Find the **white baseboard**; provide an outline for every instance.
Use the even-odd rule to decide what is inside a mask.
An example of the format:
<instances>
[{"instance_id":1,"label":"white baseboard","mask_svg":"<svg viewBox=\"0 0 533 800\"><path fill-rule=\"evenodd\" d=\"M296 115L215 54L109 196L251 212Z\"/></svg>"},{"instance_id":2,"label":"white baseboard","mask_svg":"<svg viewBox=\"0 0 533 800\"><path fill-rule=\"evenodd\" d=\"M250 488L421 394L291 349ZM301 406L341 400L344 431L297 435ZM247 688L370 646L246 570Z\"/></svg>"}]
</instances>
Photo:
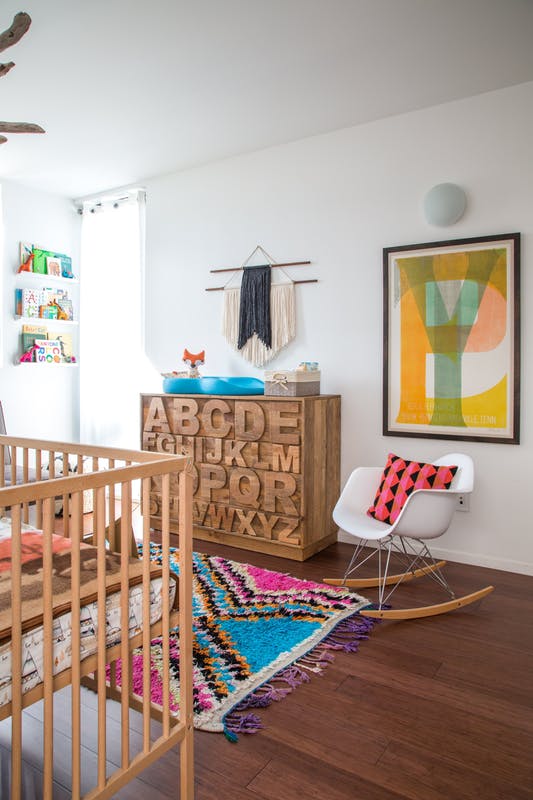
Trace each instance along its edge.
<instances>
[{"instance_id":1,"label":"white baseboard","mask_svg":"<svg viewBox=\"0 0 533 800\"><path fill-rule=\"evenodd\" d=\"M431 551L433 555L439 558L460 563L468 564L533 576L533 563L519 561L511 559L501 558L489 555L453 550L431 546ZM340 530L338 533L338 541L350 544L354 544L354 538Z\"/></svg>"}]
</instances>

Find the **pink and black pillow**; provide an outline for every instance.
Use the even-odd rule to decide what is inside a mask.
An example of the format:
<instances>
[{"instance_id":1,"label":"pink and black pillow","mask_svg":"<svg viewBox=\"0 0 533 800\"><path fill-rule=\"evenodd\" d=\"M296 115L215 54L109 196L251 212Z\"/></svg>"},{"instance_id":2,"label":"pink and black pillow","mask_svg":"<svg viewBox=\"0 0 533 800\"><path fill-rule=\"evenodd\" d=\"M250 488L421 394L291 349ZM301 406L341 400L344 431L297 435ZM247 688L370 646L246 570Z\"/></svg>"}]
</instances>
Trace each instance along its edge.
<instances>
[{"instance_id":1,"label":"pink and black pillow","mask_svg":"<svg viewBox=\"0 0 533 800\"><path fill-rule=\"evenodd\" d=\"M381 477L379 486L372 506L367 510L367 514L382 522L393 524L399 515L410 494L417 489L449 489L459 466L439 466L432 464L405 460L389 452L387 463Z\"/></svg>"}]
</instances>

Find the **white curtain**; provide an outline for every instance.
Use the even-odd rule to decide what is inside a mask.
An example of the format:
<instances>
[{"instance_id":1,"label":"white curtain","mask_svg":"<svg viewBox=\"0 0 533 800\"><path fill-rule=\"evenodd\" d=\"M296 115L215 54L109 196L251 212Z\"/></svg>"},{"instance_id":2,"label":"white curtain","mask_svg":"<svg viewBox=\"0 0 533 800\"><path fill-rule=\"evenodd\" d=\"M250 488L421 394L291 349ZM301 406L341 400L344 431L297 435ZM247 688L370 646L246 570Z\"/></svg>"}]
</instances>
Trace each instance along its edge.
<instances>
[{"instance_id":1,"label":"white curtain","mask_svg":"<svg viewBox=\"0 0 533 800\"><path fill-rule=\"evenodd\" d=\"M143 192L139 191L120 198L104 198L97 202L85 203L83 208L80 285L80 439L86 443L140 449L140 392L160 391L161 379L146 358L144 350L144 236L145 201Z\"/></svg>"}]
</instances>

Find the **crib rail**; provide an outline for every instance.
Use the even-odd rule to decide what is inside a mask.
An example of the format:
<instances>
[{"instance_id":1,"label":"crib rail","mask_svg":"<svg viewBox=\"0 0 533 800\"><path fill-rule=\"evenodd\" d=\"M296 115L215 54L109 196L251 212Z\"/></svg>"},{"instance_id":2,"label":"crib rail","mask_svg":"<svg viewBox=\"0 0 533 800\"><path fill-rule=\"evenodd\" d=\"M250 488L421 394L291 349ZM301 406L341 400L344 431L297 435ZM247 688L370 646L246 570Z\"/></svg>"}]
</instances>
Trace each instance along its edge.
<instances>
[{"instance_id":1,"label":"crib rail","mask_svg":"<svg viewBox=\"0 0 533 800\"><path fill-rule=\"evenodd\" d=\"M44 704L43 729L43 800L52 800L54 783L54 691L71 684L72 772L71 797L75 800L105 800L173 746L180 743L180 799L193 800L192 615L192 479L181 456L0 436L0 514L11 519L11 581L12 601L10 618L11 696L0 708L0 719L11 715L11 800L22 800L23 738L22 709L41 698ZM25 663L25 564L28 558L25 536L27 523L42 531L42 563L40 568L43 637L41 678L35 686L28 687L23 671ZM58 597L54 592L54 558L58 548L69 553L71 636L72 663L59 670L54 657L54 620L59 616ZM97 771L91 784L83 770L81 685L90 685L97 694ZM162 529L162 564L156 576L150 561L150 484L156 475L161 482L163 502ZM171 481L179 483L179 574L177 602L171 602L169 501ZM84 559L92 546L91 557L96 566L95 591L92 596L96 648L88 653L82 641L81 618L88 606ZM109 770L106 701L109 697L121 703L120 767ZM179 625L180 715L170 712L170 629ZM151 670L150 641L160 636L163 662L161 706L151 700ZM132 497L139 490L143 559L134 565L136 551L132 531ZM142 713L142 748L134 754L129 734L131 708ZM131 630L132 569L143 592L139 624ZM133 650L142 645L142 695L133 693ZM119 640L108 641L110 602L118 602ZM158 580L161 589L160 612L155 617L149 600ZM118 573L110 578L109 554L117 554ZM151 720L161 721L162 733L154 741ZM69 541L58 545L58 535ZM92 511L84 514L88 499Z\"/></svg>"}]
</instances>

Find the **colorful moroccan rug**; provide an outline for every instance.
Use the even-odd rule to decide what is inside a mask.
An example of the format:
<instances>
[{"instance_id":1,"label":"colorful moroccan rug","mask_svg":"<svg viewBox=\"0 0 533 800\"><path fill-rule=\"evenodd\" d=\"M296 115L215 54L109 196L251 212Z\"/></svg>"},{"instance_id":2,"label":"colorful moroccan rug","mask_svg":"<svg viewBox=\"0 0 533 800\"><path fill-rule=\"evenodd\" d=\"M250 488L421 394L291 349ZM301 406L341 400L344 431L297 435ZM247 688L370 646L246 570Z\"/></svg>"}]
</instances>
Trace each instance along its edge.
<instances>
[{"instance_id":1,"label":"colorful moroccan rug","mask_svg":"<svg viewBox=\"0 0 533 800\"><path fill-rule=\"evenodd\" d=\"M333 660L333 652L337 650L356 652L360 640L368 638L373 622L356 613L370 602L344 588L336 588L218 557L194 553L193 614L194 635L193 654L195 728L224 733L234 741L239 733L254 733L262 727L260 718L249 709L265 707L283 698L301 683L309 681L310 674L319 673ZM161 678L162 656L161 639L152 642L152 701L161 703ZM175 712L179 711L179 684L178 637L171 638L171 708ZM142 695L142 655L134 655L134 693ZM152 544L150 558L161 564L161 546ZM177 558L172 548L171 556L172 568L177 572Z\"/></svg>"}]
</instances>

